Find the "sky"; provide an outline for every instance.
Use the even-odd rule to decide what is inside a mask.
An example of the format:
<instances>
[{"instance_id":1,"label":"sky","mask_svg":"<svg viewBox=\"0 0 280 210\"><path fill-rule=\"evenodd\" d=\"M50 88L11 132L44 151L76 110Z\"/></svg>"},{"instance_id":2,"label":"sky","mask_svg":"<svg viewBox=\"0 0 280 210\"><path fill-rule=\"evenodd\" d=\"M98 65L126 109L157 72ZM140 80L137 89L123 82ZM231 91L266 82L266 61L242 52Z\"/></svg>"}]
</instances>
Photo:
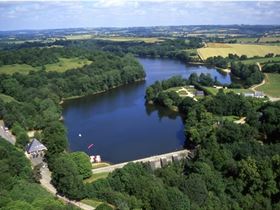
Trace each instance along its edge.
<instances>
[{"instance_id":1,"label":"sky","mask_svg":"<svg viewBox=\"0 0 280 210\"><path fill-rule=\"evenodd\" d=\"M199 25L256 24L280 24L280 1L218 1L163 0L114 0L70 1L44 1L40 0L34 1L6 1L0 0L0 30L42 29L66 28L89 27L122 27L145 26L182 25Z\"/></svg>"}]
</instances>

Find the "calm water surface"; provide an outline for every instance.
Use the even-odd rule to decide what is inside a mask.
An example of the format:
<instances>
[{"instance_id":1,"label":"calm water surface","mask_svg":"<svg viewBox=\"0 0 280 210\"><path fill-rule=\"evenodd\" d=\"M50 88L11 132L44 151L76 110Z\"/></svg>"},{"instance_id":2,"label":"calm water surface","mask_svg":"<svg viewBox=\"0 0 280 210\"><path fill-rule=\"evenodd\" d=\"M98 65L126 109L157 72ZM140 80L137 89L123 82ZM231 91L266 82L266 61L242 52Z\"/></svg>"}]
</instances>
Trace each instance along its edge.
<instances>
[{"instance_id":1,"label":"calm water surface","mask_svg":"<svg viewBox=\"0 0 280 210\"><path fill-rule=\"evenodd\" d=\"M221 74L214 69L210 69L203 66L186 66L178 61L158 59L139 59L140 63L142 64L147 74L146 81L118 88L105 93L68 101L63 106L63 112L64 122L68 130L68 138L71 151L84 151L90 155L94 155L99 154L104 161L116 163L133 160L157 154L160 154L177 150L182 149L184 143L183 122L181 117L177 114L171 113L165 108L146 107L144 97L146 87L158 80L166 79L174 75L181 75L187 78L192 72L201 73L209 73L221 82L226 83L230 83L230 77ZM89 144L95 145L88 150Z\"/></svg>"}]
</instances>

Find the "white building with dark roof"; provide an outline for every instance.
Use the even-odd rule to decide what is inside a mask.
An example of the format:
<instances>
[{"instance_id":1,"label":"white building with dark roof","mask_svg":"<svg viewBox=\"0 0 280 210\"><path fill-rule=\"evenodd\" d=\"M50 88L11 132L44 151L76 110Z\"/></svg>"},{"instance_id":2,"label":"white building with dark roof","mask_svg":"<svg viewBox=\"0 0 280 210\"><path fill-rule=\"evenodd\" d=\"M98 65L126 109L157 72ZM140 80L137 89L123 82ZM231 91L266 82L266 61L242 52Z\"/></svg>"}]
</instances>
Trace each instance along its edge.
<instances>
[{"instance_id":1,"label":"white building with dark roof","mask_svg":"<svg viewBox=\"0 0 280 210\"><path fill-rule=\"evenodd\" d=\"M33 158L40 157L44 156L44 154L47 149L42 143L37 140L37 139L34 138L30 140L32 141L27 145L26 150L27 154L28 154Z\"/></svg>"}]
</instances>

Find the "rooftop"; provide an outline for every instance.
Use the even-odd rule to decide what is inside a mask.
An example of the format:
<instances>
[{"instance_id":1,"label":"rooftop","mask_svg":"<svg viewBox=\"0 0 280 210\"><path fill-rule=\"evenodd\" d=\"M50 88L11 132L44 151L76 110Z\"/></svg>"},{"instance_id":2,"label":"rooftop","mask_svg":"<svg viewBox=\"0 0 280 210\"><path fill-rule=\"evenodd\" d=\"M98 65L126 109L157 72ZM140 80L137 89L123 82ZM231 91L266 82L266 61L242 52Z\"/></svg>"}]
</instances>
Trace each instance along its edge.
<instances>
[{"instance_id":1,"label":"rooftop","mask_svg":"<svg viewBox=\"0 0 280 210\"><path fill-rule=\"evenodd\" d=\"M31 143L28 144L26 150L28 153L39 152L37 151L47 150L47 148L41 143L36 139L34 137L31 142Z\"/></svg>"}]
</instances>

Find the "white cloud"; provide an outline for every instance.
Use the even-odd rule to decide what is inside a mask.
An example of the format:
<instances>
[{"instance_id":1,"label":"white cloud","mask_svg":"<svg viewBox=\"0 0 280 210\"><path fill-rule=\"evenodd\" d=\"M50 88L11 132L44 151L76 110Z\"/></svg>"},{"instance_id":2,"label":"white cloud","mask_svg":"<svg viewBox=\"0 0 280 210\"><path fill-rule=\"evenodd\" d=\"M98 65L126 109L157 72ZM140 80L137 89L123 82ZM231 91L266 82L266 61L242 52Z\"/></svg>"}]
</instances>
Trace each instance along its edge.
<instances>
[{"instance_id":1,"label":"white cloud","mask_svg":"<svg viewBox=\"0 0 280 210\"><path fill-rule=\"evenodd\" d=\"M114 26L137 26L160 25L216 24L279 24L280 2L227 2L217 1L213 2L181 0L170 1L164 0L105 0L83 1L68 1L16 2L0 2L0 30L4 30L7 28L56 28L79 27Z\"/></svg>"}]
</instances>

